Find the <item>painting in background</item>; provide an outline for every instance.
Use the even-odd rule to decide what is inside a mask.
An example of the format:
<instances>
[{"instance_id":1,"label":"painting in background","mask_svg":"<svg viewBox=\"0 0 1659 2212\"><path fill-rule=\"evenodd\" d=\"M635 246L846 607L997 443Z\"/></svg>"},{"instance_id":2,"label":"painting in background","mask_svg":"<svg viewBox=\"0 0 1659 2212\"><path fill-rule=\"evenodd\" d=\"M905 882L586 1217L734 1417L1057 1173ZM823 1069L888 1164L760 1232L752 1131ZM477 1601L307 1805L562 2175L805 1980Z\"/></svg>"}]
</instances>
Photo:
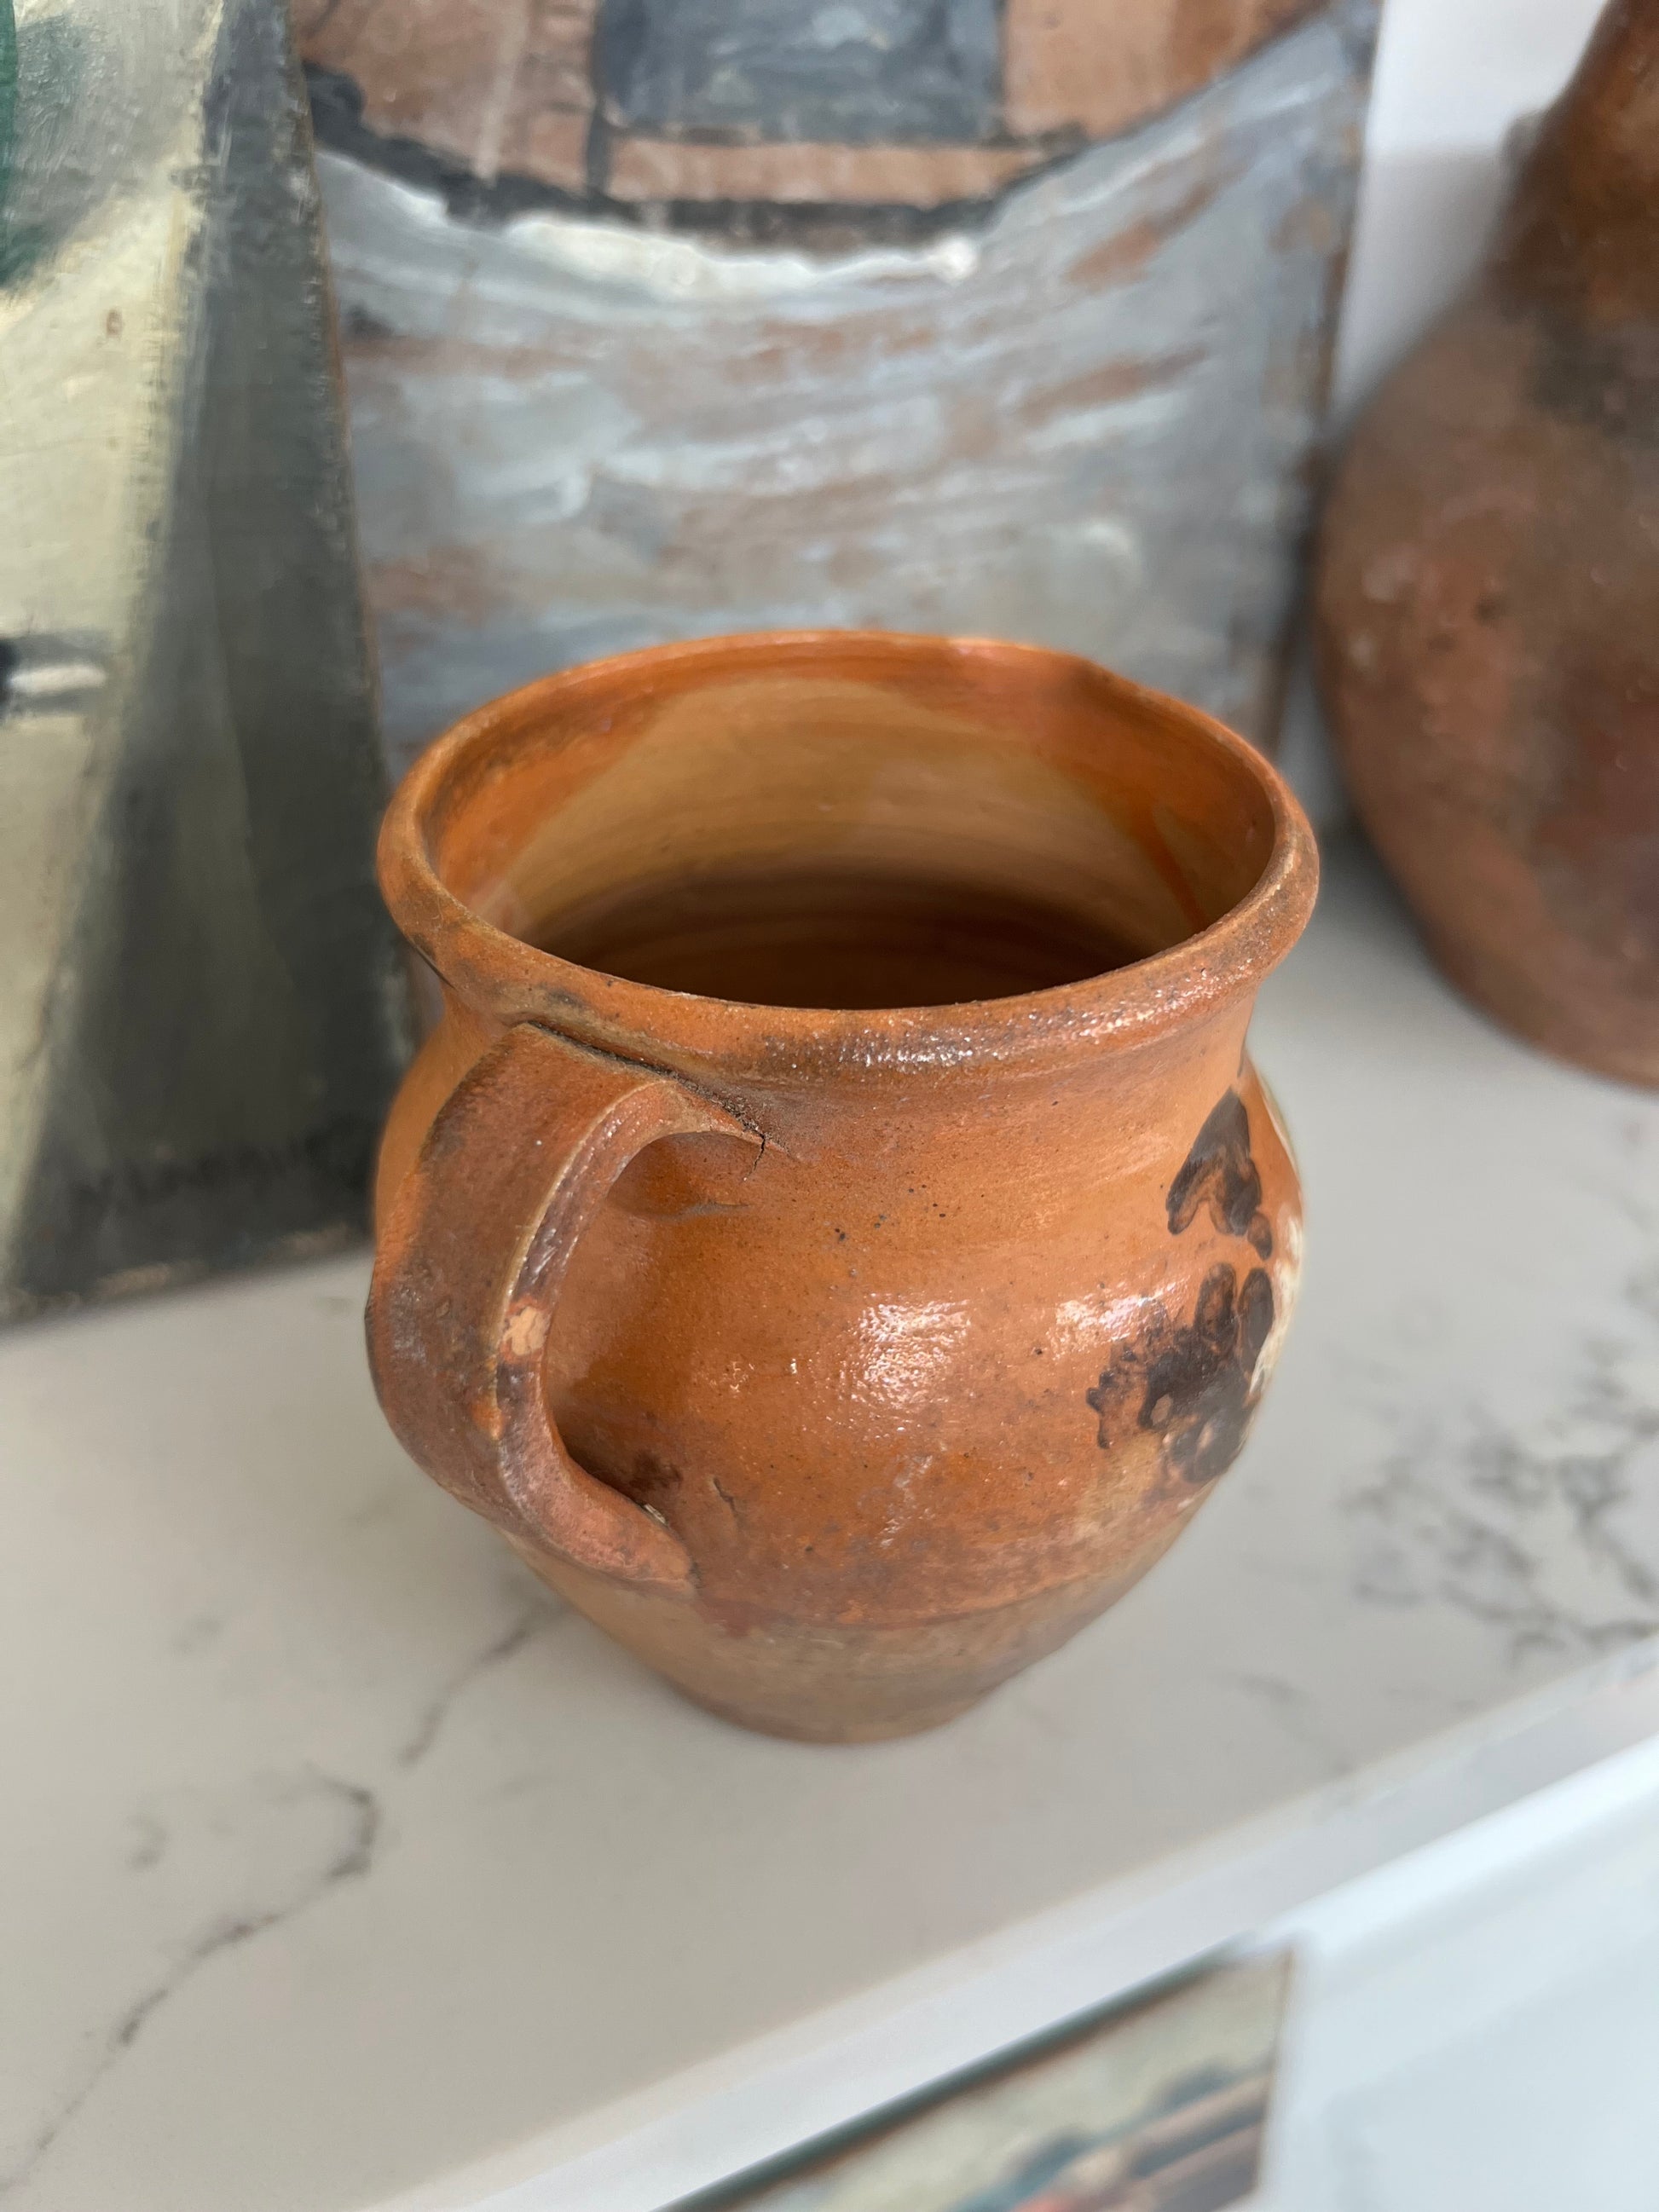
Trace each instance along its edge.
<instances>
[{"instance_id":1,"label":"painting in background","mask_svg":"<svg viewBox=\"0 0 1659 2212\"><path fill-rule=\"evenodd\" d=\"M1214 1968L1016 2062L936 2095L828 2152L787 2165L769 2179L709 2193L696 2200L696 2212L1218 2212L1254 2195L1261 2174L1267 2118L1290 1972L1287 1954Z\"/></svg>"},{"instance_id":2,"label":"painting in background","mask_svg":"<svg viewBox=\"0 0 1659 2212\"><path fill-rule=\"evenodd\" d=\"M395 765L465 708L548 668L665 638L772 625L864 625L1009 635L1084 650L1272 740L1297 585L1368 87L1375 0L294 0L311 83L344 348L367 567Z\"/></svg>"},{"instance_id":3,"label":"painting in background","mask_svg":"<svg viewBox=\"0 0 1659 2212\"><path fill-rule=\"evenodd\" d=\"M403 979L371 880L372 838L384 793L346 478L306 102L281 0L25 0L15 11L15 109L0 200L0 492L9 522L0 560L0 1315L9 1316L338 1241L362 1228L370 1151L404 1047Z\"/></svg>"}]
</instances>

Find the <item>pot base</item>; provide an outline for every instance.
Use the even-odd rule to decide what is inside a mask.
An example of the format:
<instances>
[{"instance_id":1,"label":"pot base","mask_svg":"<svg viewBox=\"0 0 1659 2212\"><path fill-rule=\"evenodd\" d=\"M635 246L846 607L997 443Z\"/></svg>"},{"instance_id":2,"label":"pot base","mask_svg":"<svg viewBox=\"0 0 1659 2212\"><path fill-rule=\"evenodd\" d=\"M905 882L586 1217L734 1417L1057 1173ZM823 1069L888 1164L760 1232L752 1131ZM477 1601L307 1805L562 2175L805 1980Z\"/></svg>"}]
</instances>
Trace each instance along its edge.
<instances>
[{"instance_id":1,"label":"pot base","mask_svg":"<svg viewBox=\"0 0 1659 2212\"><path fill-rule=\"evenodd\" d=\"M758 1714L700 1695L678 1683L672 1685L687 1702L723 1722L781 1740L819 1745L856 1745L902 1739L933 1732L960 1718L994 1693L990 1688L931 1709L919 1708L903 1717L842 1721L784 1721L774 1715Z\"/></svg>"},{"instance_id":2,"label":"pot base","mask_svg":"<svg viewBox=\"0 0 1659 2212\"><path fill-rule=\"evenodd\" d=\"M826 1744L872 1742L929 1732L960 1717L1014 1675L1054 1652L1118 1600L1174 1540L1172 1528L1146 1550L1127 1573L1058 1585L998 1607L902 1625L832 1625L775 1619L730 1626L697 1600L621 1585L509 1535L513 1547L544 1582L692 1703L732 1724L786 1740Z\"/></svg>"},{"instance_id":3,"label":"pot base","mask_svg":"<svg viewBox=\"0 0 1659 2212\"><path fill-rule=\"evenodd\" d=\"M1576 1013L1558 997L1546 997L1529 976L1517 977L1508 963L1488 956L1479 945L1453 940L1426 928L1423 933L1430 952L1443 975L1469 1004L1507 1034L1581 1071L1649 1090L1659 1088L1659 1039L1651 1007L1632 1005L1628 1020L1619 1018L1620 1009L1606 994L1581 994Z\"/></svg>"}]
</instances>

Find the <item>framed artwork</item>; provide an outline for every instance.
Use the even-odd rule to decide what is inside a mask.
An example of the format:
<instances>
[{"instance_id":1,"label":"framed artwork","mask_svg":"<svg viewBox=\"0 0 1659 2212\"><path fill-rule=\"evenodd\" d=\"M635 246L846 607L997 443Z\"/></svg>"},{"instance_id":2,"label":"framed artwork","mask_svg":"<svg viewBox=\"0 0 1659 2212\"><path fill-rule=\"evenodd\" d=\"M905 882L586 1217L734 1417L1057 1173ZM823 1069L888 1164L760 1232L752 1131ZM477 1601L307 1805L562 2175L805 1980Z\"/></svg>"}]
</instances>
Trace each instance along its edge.
<instances>
[{"instance_id":1,"label":"framed artwork","mask_svg":"<svg viewBox=\"0 0 1659 2212\"><path fill-rule=\"evenodd\" d=\"M1288 1954L1214 1968L929 2097L825 2150L806 2152L769 2174L699 2197L682 2212L1218 2212L1250 2197L1258 2185L1277 2048L1289 1982Z\"/></svg>"},{"instance_id":2,"label":"framed artwork","mask_svg":"<svg viewBox=\"0 0 1659 2212\"><path fill-rule=\"evenodd\" d=\"M1375 0L295 0L312 90L343 334L366 558L395 763L473 702L553 667L661 639L766 627L868 626L1023 637L1085 652L1273 741L1299 583L1370 70Z\"/></svg>"},{"instance_id":3,"label":"framed artwork","mask_svg":"<svg viewBox=\"0 0 1659 2212\"><path fill-rule=\"evenodd\" d=\"M0 2L0 497L12 522L0 545L0 1316L15 1316L334 1243L361 1231L370 1150L404 1046L404 975L371 879L372 838L384 793L304 90L280 0L21 0Z\"/></svg>"}]
</instances>

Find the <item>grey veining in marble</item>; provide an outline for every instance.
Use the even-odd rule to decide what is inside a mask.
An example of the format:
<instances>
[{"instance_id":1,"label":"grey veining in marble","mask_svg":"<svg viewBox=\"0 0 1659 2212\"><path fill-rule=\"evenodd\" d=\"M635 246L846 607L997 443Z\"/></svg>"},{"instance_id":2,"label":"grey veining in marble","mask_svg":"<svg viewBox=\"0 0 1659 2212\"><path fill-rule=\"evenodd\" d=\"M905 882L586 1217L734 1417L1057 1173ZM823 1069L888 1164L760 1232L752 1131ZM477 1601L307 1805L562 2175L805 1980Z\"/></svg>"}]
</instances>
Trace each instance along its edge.
<instances>
[{"instance_id":1,"label":"grey veining in marble","mask_svg":"<svg viewBox=\"0 0 1659 2212\"><path fill-rule=\"evenodd\" d=\"M1255 1863L1368 1805L1384 1825L1405 1777L1477 1768L1531 1716L1647 1682L1659 1626L1659 1103L1528 1055L1446 993L1371 872L1340 859L1310 936L1263 1004L1256 1044L1298 1146L1309 1195L1307 1287L1279 1378L1247 1455L1168 1560L1109 1617L960 1724L915 1742L829 1752L744 1735L684 1705L534 1587L492 1534L412 1473L381 1425L362 1369L356 1261L20 1334L0 1345L3 1541L14 1577L0 1666L13 1817L0 1835L0 2201L9 2212L222 2212L255 2196L261 2212L424 2211L482 2200L485 2185L622 2136L691 2069L736 2078L757 2039L801 2035L827 2007L881 2010L895 1977L934 1977L1075 1909L1127 1913L1183 1866ZM517 2201L648 2205L643 2180Z\"/></svg>"}]
</instances>

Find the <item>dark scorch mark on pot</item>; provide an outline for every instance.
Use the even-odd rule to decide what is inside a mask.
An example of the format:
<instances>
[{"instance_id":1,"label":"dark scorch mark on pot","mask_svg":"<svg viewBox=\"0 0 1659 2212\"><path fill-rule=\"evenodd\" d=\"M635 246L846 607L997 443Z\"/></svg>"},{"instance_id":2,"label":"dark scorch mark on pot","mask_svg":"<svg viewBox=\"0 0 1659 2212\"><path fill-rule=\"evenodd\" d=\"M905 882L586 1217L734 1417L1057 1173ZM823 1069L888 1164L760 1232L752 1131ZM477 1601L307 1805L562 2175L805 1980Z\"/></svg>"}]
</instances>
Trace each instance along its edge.
<instances>
[{"instance_id":1,"label":"dark scorch mark on pot","mask_svg":"<svg viewBox=\"0 0 1659 2212\"><path fill-rule=\"evenodd\" d=\"M1170 1234L1179 1235L1190 1226L1201 1209L1206 1208L1216 1231L1246 1238L1261 1260L1272 1256L1273 1241L1271 1227L1261 1208L1262 1182L1251 1152L1249 1113L1237 1091L1229 1091L1208 1115L1167 1195L1167 1215Z\"/></svg>"},{"instance_id":2,"label":"dark scorch mark on pot","mask_svg":"<svg viewBox=\"0 0 1659 2212\"><path fill-rule=\"evenodd\" d=\"M1224 1263L1212 1269L1201 1286L1192 1325L1178 1329L1170 1346L1149 1368L1139 1425L1164 1437L1164 1458L1173 1470L1193 1485L1208 1483L1225 1470L1242 1447L1248 1429L1256 1366L1272 1329L1275 1306L1271 1282L1264 1269L1252 1269L1240 1286L1233 1267Z\"/></svg>"},{"instance_id":3,"label":"dark scorch mark on pot","mask_svg":"<svg viewBox=\"0 0 1659 2212\"><path fill-rule=\"evenodd\" d=\"M1103 1374L1086 1401L1099 1416L1098 1444L1110 1449L1114 1413L1142 1377L1137 1425L1160 1437L1164 1462L1172 1474L1194 1486L1209 1484L1227 1469L1244 1443L1255 1403L1255 1371L1276 1317L1273 1286L1265 1269L1253 1268L1240 1285L1235 1267L1224 1262L1212 1268L1200 1286L1192 1322L1172 1328L1165 1322Z\"/></svg>"}]
</instances>

